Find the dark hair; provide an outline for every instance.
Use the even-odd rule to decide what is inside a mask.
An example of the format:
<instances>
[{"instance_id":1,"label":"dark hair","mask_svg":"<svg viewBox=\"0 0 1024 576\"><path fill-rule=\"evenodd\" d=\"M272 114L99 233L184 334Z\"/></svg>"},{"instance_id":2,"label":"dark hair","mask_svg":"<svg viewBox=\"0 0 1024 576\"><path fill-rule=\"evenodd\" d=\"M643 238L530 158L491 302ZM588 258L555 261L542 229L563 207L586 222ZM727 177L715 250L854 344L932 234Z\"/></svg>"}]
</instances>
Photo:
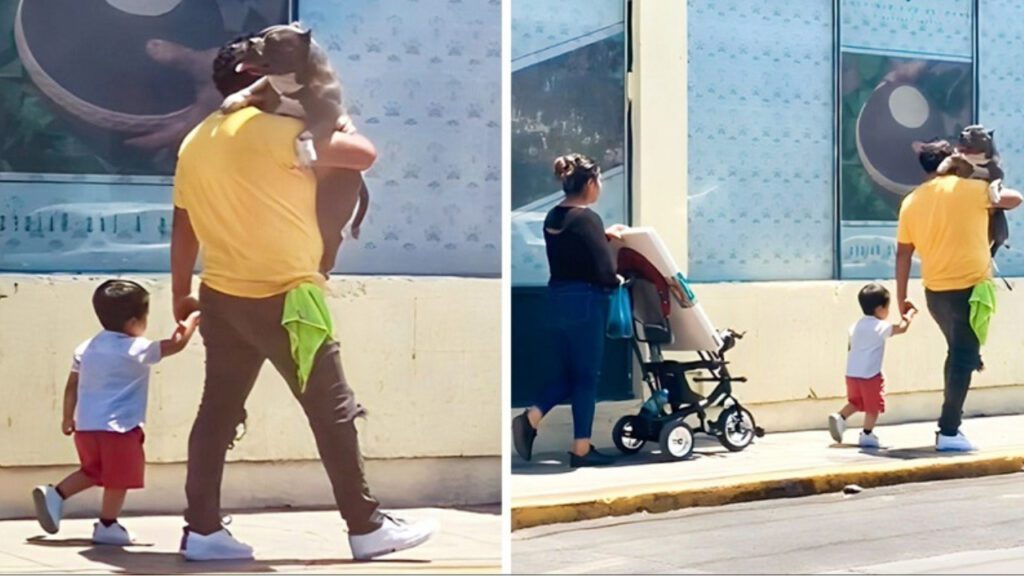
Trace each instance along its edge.
<instances>
[{"instance_id":1,"label":"dark hair","mask_svg":"<svg viewBox=\"0 0 1024 576\"><path fill-rule=\"evenodd\" d=\"M953 148L951 144L943 139L921 144L917 147L918 159L922 168L926 173L931 174L936 172L943 161L953 154Z\"/></svg>"},{"instance_id":2,"label":"dark hair","mask_svg":"<svg viewBox=\"0 0 1024 576\"><path fill-rule=\"evenodd\" d=\"M864 314L872 317L879 306L886 307L890 301L890 292L883 286L876 283L871 283L864 286L858 293L858 301Z\"/></svg>"},{"instance_id":3,"label":"dark hair","mask_svg":"<svg viewBox=\"0 0 1024 576\"><path fill-rule=\"evenodd\" d=\"M255 82L258 78L250 73L240 73L236 71L239 55L240 45L255 34L247 34L236 38L223 45L219 50L213 62L213 82L222 96L227 96L245 88Z\"/></svg>"},{"instance_id":4,"label":"dark hair","mask_svg":"<svg viewBox=\"0 0 1024 576\"><path fill-rule=\"evenodd\" d=\"M583 155L574 153L559 157L555 160L553 168L555 176L562 181L563 190L567 196L576 196L583 192L590 181L600 176L600 167L591 159Z\"/></svg>"},{"instance_id":5,"label":"dark hair","mask_svg":"<svg viewBox=\"0 0 1024 576\"><path fill-rule=\"evenodd\" d=\"M94 292L92 301L95 312L103 328L110 331L122 332L129 320L145 318L149 311L149 294L147 290L137 283L133 281L118 279L104 281Z\"/></svg>"}]
</instances>

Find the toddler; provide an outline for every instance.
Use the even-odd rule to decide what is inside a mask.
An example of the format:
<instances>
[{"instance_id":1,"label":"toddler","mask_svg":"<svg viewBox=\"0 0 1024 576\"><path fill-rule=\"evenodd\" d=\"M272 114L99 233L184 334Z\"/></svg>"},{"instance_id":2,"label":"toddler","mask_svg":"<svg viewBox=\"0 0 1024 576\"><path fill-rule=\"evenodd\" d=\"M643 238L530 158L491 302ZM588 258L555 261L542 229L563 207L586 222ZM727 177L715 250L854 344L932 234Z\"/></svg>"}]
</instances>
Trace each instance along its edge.
<instances>
[{"instance_id":1,"label":"toddler","mask_svg":"<svg viewBox=\"0 0 1024 576\"><path fill-rule=\"evenodd\" d=\"M149 293L136 282L115 279L104 282L93 294L93 307L104 330L76 348L64 395L62 431L65 435L73 434L81 468L56 485L40 486L34 489L33 496L38 522L48 534L58 533L64 500L93 486L104 488L100 520L94 524L92 542L96 544L127 545L133 543L130 534L117 521L128 489L142 489L145 465L143 425L146 411L150 367L166 357L182 351L195 332L199 319L198 311L179 324L170 338L159 342L152 342L143 337L146 330L149 310Z\"/></svg>"},{"instance_id":2,"label":"toddler","mask_svg":"<svg viewBox=\"0 0 1024 576\"><path fill-rule=\"evenodd\" d=\"M885 396L882 366L886 339L906 332L916 311L913 307L907 315L902 317L899 324L891 324L885 321L889 317L890 293L886 288L875 282L863 287L857 296L864 316L850 327L848 355L846 374L847 404L837 413L831 414L828 419L831 436L838 443L842 443L847 419L856 412L864 412L864 427L859 438L859 446L866 448L879 448L880 442L873 429L879 415L885 411Z\"/></svg>"}]
</instances>

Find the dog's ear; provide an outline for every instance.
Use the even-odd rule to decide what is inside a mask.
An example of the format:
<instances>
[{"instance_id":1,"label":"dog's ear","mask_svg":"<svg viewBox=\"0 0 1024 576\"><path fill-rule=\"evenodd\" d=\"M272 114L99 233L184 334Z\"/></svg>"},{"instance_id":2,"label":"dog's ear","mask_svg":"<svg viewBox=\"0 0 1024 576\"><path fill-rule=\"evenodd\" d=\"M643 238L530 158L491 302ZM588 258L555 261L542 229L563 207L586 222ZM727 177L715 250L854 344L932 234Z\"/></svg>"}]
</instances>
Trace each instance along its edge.
<instances>
[{"instance_id":1,"label":"dog's ear","mask_svg":"<svg viewBox=\"0 0 1024 576\"><path fill-rule=\"evenodd\" d=\"M303 27L300 21L294 21L291 25L299 34L302 39L308 43L311 39L311 29Z\"/></svg>"},{"instance_id":2,"label":"dog's ear","mask_svg":"<svg viewBox=\"0 0 1024 576\"><path fill-rule=\"evenodd\" d=\"M994 129L990 129L992 130L987 130L986 132L990 138L994 138Z\"/></svg>"}]
</instances>

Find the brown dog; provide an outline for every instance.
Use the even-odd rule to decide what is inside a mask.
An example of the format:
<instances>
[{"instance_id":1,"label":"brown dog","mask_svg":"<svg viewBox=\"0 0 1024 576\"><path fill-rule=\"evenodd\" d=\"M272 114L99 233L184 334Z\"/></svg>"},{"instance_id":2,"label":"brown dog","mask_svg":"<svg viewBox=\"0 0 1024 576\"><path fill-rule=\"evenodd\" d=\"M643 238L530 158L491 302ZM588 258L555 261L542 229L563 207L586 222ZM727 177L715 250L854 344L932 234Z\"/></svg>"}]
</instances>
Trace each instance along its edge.
<instances>
[{"instance_id":1,"label":"brown dog","mask_svg":"<svg viewBox=\"0 0 1024 576\"><path fill-rule=\"evenodd\" d=\"M220 109L226 113L252 105L268 112L304 118L307 129L298 137L297 150L301 162L309 167L317 159L313 141L329 137L335 131L339 118L346 116L342 102L342 88L324 50L312 40L311 32L294 23L267 28L259 34L234 45L239 72L250 72L262 77L248 88L226 98ZM369 196L362 174L356 170L338 169L317 169L317 215L324 246L321 271L326 277L333 267L342 241L342 229L352 219L352 237L359 238L360 227L368 208Z\"/></svg>"}]
</instances>

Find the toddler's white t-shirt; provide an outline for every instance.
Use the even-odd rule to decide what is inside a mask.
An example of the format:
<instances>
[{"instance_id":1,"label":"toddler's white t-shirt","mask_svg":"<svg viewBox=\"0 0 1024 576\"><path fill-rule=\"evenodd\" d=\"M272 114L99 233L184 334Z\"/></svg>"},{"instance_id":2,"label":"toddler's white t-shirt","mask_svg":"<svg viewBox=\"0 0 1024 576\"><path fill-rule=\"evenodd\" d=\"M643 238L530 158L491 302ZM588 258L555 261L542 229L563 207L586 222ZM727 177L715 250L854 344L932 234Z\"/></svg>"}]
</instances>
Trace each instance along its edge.
<instances>
[{"instance_id":1,"label":"toddler's white t-shirt","mask_svg":"<svg viewBox=\"0 0 1024 576\"><path fill-rule=\"evenodd\" d=\"M886 339L892 335L892 324L872 316L865 316L852 325L849 331L849 350L847 364L846 375L850 377L868 379L881 373Z\"/></svg>"},{"instance_id":2,"label":"toddler's white t-shirt","mask_svg":"<svg viewBox=\"0 0 1024 576\"><path fill-rule=\"evenodd\" d=\"M75 419L75 429L81 431L107 431L125 433L144 423L147 405L150 367L161 360L160 344L140 337L136 338L120 332L104 331L77 347L71 371L79 374L78 397Z\"/></svg>"}]
</instances>

